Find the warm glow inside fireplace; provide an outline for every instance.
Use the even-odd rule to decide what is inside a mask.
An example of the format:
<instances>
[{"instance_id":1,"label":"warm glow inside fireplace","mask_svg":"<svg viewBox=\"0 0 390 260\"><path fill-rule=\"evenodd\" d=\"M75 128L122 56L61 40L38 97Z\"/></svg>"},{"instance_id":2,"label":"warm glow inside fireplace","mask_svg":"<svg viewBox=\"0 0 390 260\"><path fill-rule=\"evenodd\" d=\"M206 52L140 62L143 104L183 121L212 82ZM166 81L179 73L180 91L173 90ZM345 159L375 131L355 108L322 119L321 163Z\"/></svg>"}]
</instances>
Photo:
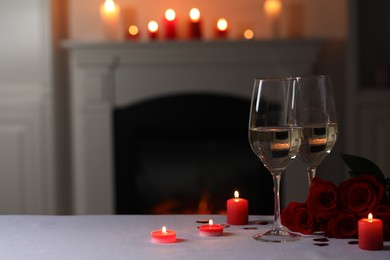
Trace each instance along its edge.
<instances>
[{"instance_id":1,"label":"warm glow inside fireplace","mask_svg":"<svg viewBox=\"0 0 390 260\"><path fill-rule=\"evenodd\" d=\"M227 199L233 197L233 192L237 190L250 201L250 214L272 214L273 205L272 178L250 149L247 136L247 124L250 101L245 99L235 97L209 94L186 94L158 98L116 110L114 114L116 196L116 214L192 214L196 213L211 214L225 213Z\"/></svg>"}]
</instances>

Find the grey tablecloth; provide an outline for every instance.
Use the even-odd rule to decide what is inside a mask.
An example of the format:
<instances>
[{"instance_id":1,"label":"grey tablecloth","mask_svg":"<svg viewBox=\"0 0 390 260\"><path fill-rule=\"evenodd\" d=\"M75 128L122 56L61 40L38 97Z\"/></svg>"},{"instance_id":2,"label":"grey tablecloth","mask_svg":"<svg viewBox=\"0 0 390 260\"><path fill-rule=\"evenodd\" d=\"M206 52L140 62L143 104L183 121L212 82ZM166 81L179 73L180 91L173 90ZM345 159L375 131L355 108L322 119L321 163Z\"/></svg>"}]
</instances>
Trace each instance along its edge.
<instances>
[{"instance_id":1,"label":"grey tablecloth","mask_svg":"<svg viewBox=\"0 0 390 260\"><path fill-rule=\"evenodd\" d=\"M220 215L213 216L203 215L142 215L78 216L9 216L0 216L0 259L163 259L264 259L390 259L390 243L386 241L383 251L368 251L360 250L357 245L348 244L349 239L330 239L327 246L322 247L314 245L313 236L305 237L298 241L285 243L267 243L255 241L252 237L253 234L269 229L270 225L261 225L251 224L247 226L231 226L225 229L223 237L199 237L196 220L213 218L214 223L226 223L226 216ZM163 225L177 232L178 242L173 244L156 244L151 242L150 231L161 229ZM271 219L269 217L251 216L249 220L258 220ZM258 230L245 229L243 227L256 227Z\"/></svg>"}]
</instances>

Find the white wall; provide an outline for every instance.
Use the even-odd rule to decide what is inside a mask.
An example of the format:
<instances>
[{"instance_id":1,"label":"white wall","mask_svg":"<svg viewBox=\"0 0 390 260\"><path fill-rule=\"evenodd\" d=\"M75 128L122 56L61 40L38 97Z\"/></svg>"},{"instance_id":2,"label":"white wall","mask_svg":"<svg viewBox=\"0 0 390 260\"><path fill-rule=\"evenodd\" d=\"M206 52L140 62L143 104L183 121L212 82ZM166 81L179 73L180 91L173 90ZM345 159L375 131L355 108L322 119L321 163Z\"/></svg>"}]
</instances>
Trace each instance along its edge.
<instances>
[{"instance_id":1,"label":"white wall","mask_svg":"<svg viewBox=\"0 0 390 260\"><path fill-rule=\"evenodd\" d=\"M182 27L185 27L185 23L188 18L188 12L193 7L198 7L203 17L203 30L206 38L213 38L213 28L218 17L226 17L231 25L230 38L236 38L240 36L244 28L249 27L253 28L258 38L269 38L271 34L270 27L264 14L262 6L265 0L242 0L238 1L232 0L164 0L116 0L124 10L131 8L132 12L127 12L128 15L140 29L142 38L147 38L147 22L153 19L161 22L165 10L170 7L175 9L178 19ZM347 30L347 6L348 0L283 0L284 8L281 26L282 36L287 34L290 11L289 7L293 3L301 3L303 7L303 35L307 37L346 38ZM99 7L103 0L69 0L69 38L74 39L81 40L102 39L103 35L99 11ZM184 33L182 28L180 32Z\"/></svg>"}]
</instances>

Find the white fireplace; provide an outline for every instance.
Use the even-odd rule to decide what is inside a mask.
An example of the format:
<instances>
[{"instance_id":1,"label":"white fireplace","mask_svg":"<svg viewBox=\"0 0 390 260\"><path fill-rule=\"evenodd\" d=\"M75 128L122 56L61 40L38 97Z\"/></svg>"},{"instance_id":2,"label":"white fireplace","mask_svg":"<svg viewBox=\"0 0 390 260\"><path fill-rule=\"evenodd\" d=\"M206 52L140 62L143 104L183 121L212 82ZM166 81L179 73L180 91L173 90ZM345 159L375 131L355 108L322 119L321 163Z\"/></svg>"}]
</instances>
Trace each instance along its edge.
<instances>
[{"instance_id":1,"label":"white fireplace","mask_svg":"<svg viewBox=\"0 0 390 260\"><path fill-rule=\"evenodd\" d=\"M268 40L266 41L220 41L206 42L202 41L97 43L77 42L65 42L64 46L70 51L70 83L72 175L72 205L74 214L114 214L113 149L112 109L138 103L155 97L189 93L205 93L231 95L250 99L254 78L265 76L305 75L314 73L318 51L321 45L321 40ZM299 188L293 185L286 185L281 196L294 199ZM294 181L286 174L285 183ZM301 182L304 187L307 182Z\"/></svg>"}]
</instances>

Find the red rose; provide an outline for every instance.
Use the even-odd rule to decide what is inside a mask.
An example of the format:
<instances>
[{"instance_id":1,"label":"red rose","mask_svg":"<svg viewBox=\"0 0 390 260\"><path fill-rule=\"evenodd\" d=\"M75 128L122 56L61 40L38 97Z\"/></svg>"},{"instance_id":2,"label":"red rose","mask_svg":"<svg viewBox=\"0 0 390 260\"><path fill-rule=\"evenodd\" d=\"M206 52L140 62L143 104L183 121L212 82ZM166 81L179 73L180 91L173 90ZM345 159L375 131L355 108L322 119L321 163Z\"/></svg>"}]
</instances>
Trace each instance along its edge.
<instances>
[{"instance_id":1,"label":"red rose","mask_svg":"<svg viewBox=\"0 0 390 260\"><path fill-rule=\"evenodd\" d=\"M386 241L390 241L390 206L383 204L378 206L372 212L374 217L382 220L383 224L383 233Z\"/></svg>"},{"instance_id":2,"label":"red rose","mask_svg":"<svg viewBox=\"0 0 390 260\"><path fill-rule=\"evenodd\" d=\"M374 176L370 175L360 175L359 177L351 178L343 182L339 186L340 201L343 207L349 210L354 213L359 215L363 217L367 217L368 213L373 210L373 208L381 203L385 196L385 192L384 187Z\"/></svg>"},{"instance_id":3,"label":"red rose","mask_svg":"<svg viewBox=\"0 0 390 260\"><path fill-rule=\"evenodd\" d=\"M308 205L305 203L291 202L283 211L281 218L282 224L292 231L299 232L305 234L311 234L316 228L316 222L314 217L310 213L308 209Z\"/></svg>"},{"instance_id":4,"label":"red rose","mask_svg":"<svg viewBox=\"0 0 390 260\"><path fill-rule=\"evenodd\" d=\"M322 180L316 176L312 181L307 200L308 206L311 213L314 216L318 219L321 218L325 218L325 219L333 213L338 209L339 199L337 187L330 181Z\"/></svg>"},{"instance_id":5,"label":"red rose","mask_svg":"<svg viewBox=\"0 0 390 260\"><path fill-rule=\"evenodd\" d=\"M336 213L338 214L334 214L327 224L325 232L328 237L339 238L357 238L358 230L358 223L359 217L356 215L352 213L345 211L341 212Z\"/></svg>"}]
</instances>

